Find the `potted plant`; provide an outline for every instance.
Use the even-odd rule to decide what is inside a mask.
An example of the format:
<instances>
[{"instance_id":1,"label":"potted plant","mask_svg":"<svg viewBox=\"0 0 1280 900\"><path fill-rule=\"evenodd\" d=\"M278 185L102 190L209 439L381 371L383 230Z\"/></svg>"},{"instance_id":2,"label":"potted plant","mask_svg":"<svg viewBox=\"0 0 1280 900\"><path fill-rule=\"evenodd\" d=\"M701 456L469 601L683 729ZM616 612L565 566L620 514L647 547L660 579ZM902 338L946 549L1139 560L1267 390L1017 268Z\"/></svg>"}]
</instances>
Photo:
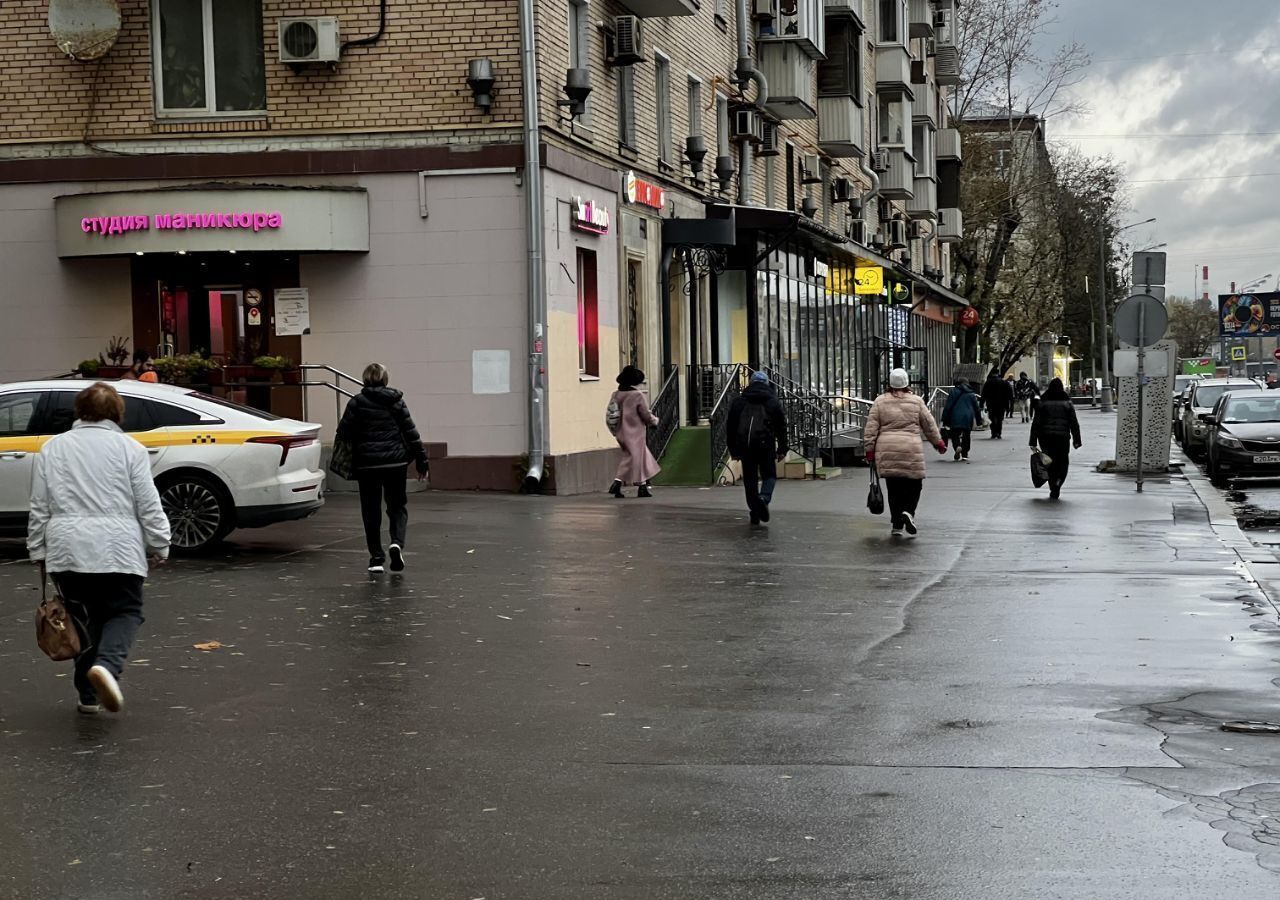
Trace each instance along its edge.
<instances>
[{"instance_id":1,"label":"potted plant","mask_svg":"<svg viewBox=\"0 0 1280 900\"><path fill-rule=\"evenodd\" d=\"M97 379L101 366L100 360L96 358L90 358L81 361L77 366L75 370L81 377L89 379Z\"/></svg>"},{"instance_id":2,"label":"potted plant","mask_svg":"<svg viewBox=\"0 0 1280 900\"><path fill-rule=\"evenodd\" d=\"M273 378L279 375L283 381L284 372L291 370L296 370L291 359L287 357L278 355L266 355L257 357L254 361L255 368L266 373L269 377Z\"/></svg>"},{"instance_id":3,"label":"potted plant","mask_svg":"<svg viewBox=\"0 0 1280 900\"><path fill-rule=\"evenodd\" d=\"M177 383L180 379L180 366L178 357L164 357L153 360L153 365L159 379L165 383Z\"/></svg>"},{"instance_id":4,"label":"potted plant","mask_svg":"<svg viewBox=\"0 0 1280 900\"><path fill-rule=\"evenodd\" d=\"M128 347L128 338L121 336L112 336L105 350L99 354L97 377L104 379L117 379L123 376L128 370L128 362L130 355Z\"/></svg>"}]
</instances>

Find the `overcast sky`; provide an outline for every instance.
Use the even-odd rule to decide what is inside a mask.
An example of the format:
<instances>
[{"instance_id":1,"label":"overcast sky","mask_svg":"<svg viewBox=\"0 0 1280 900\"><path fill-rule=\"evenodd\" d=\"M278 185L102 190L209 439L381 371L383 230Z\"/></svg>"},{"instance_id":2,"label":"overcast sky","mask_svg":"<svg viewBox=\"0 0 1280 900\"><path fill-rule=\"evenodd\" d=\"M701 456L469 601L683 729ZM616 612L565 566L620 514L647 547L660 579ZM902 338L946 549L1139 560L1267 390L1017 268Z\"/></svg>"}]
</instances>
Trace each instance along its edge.
<instances>
[{"instance_id":1,"label":"overcast sky","mask_svg":"<svg viewBox=\"0 0 1280 900\"><path fill-rule=\"evenodd\" d=\"M1156 216L1159 222L1126 232L1137 248L1167 241L1169 293L1192 295L1194 270L1209 264L1211 295L1228 292L1231 280L1243 284L1271 272L1266 288L1272 290L1280 273L1280 0L1061 0L1047 45L1080 42L1094 59L1083 82L1073 92L1090 107L1082 116L1050 121L1049 140L1071 139L1088 153L1111 154L1124 165L1130 184L1131 215L1123 224ZM1238 175L1270 172L1270 176L1205 180L1205 176Z\"/></svg>"}]
</instances>

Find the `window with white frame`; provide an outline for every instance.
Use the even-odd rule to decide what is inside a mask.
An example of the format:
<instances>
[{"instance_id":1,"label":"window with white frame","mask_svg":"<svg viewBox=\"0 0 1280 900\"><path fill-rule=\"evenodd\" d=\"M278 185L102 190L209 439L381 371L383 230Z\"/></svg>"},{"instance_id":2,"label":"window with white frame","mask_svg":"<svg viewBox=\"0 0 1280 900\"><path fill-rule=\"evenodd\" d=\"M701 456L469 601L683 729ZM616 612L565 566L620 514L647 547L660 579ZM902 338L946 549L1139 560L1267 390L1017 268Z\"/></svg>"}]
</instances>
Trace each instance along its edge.
<instances>
[{"instance_id":1,"label":"window with white frame","mask_svg":"<svg viewBox=\"0 0 1280 900\"><path fill-rule=\"evenodd\" d=\"M568 40L569 48L569 68L590 69L591 34L590 29L590 9L587 0L569 0ZM585 104L585 112L578 120L584 125L589 125L592 107L591 99L589 96Z\"/></svg>"},{"instance_id":2,"label":"window with white frame","mask_svg":"<svg viewBox=\"0 0 1280 900\"><path fill-rule=\"evenodd\" d=\"M669 165L671 164L673 142L672 123L670 61L665 55L659 53L654 56L658 151L659 162Z\"/></svg>"},{"instance_id":3,"label":"window with white frame","mask_svg":"<svg viewBox=\"0 0 1280 900\"><path fill-rule=\"evenodd\" d=\"M878 16L878 24L877 39L880 44L908 44L908 32L906 0L878 0L877 8Z\"/></svg>"},{"instance_id":4,"label":"window with white frame","mask_svg":"<svg viewBox=\"0 0 1280 900\"><path fill-rule=\"evenodd\" d=\"M261 112L266 108L265 70L261 4L258 0L153 0L155 95L158 114L174 116L222 115Z\"/></svg>"},{"instance_id":5,"label":"window with white frame","mask_svg":"<svg viewBox=\"0 0 1280 900\"><path fill-rule=\"evenodd\" d=\"M910 105L903 96L881 93L878 97L878 143L883 146L905 147L910 151L911 131L911 110Z\"/></svg>"}]
</instances>

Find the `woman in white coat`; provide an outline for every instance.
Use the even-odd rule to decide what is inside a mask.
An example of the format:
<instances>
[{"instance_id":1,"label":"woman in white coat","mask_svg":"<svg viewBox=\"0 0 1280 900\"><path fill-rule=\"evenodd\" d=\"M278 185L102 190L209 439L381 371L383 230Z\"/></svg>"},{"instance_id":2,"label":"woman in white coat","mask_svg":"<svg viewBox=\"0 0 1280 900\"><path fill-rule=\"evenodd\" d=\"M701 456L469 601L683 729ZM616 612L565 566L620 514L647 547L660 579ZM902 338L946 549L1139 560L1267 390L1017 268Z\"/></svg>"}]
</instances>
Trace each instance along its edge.
<instances>
[{"instance_id":1,"label":"woman in white coat","mask_svg":"<svg viewBox=\"0 0 1280 900\"><path fill-rule=\"evenodd\" d=\"M75 660L74 679L81 713L97 713L100 705L115 713L123 708L123 696L117 683L142 620L143 586L150 562L158 565L168 557L170 526L151 475L148 454L141 445L121 431L125 403L113 387L98 382L78 394L75 401L76 420L71 431L54 437L43 446L35 461L27 541L31 559L52 576L73 617L85 625L84 650Z\"/></svg>"}]
</instances>

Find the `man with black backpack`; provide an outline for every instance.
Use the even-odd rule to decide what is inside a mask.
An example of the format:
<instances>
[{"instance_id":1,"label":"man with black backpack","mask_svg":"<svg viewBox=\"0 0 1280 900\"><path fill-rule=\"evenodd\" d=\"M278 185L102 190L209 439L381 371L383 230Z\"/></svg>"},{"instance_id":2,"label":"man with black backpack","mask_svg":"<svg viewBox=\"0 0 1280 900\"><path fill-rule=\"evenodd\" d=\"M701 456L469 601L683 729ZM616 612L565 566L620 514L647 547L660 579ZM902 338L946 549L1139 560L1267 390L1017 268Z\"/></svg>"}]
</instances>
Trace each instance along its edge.
<instances>
[{"instance_id":1,"label":"man with black backpack","mask_svg":"<svg viewBox=\"0 0 1280 900\"><path fill-rule=\"evenodd\" d=\"M752 525L770 521L769 507L777 477L777 463L784 459L788 451L786 420L784 411L765 372L757 371L751 375L749 385L730 408L726 429L730 456L742 462L742 477Z\"/></svg>"}]
</instances>

